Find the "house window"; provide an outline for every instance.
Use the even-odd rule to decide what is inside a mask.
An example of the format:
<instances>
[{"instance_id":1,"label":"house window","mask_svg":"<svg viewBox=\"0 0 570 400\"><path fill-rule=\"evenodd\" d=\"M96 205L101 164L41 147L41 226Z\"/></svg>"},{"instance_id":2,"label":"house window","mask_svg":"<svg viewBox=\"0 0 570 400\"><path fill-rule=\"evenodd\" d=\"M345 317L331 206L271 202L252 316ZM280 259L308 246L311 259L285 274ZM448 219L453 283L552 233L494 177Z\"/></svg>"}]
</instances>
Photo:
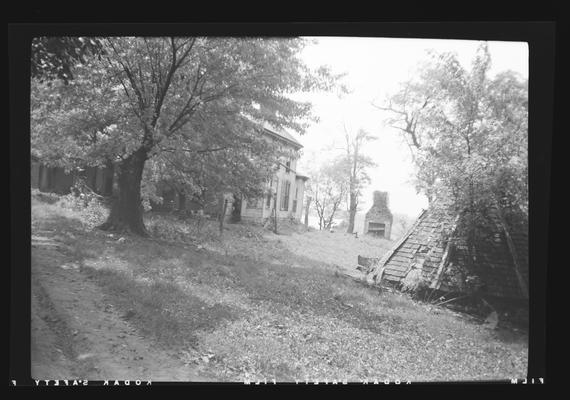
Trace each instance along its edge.
<instances>
[{"instance_id":1,"label":"house window","mask_svg":"<svg viewBox=\"0 0 570 400\"><path fill-rule=\"evenodd\" d=\"M280 210L284 211L288 211L289 195L290 187L290 183L289 181L285 181L283 187L281 201L281 205Z\"/></svg>"},{"instance_id":2,"label":"house window","mask_svg":"<svg viewBox=\"0 0 570 400\"><path fill-rule=\"evenodd\" d=\"M298 190L298 187L296 187L295 190L295 195L292 206L292 211L295 212L296 212L297 208Z\"/></svg>"},{"instance_id":3,"label":"house window","mask_svg":"<svg viewBox=\"0 0 570 400\"><path fill-rule=\"evenodd\" d=\"M291 161L289 160L287 161L286 162L286 173L288 173L292 170L290 168L291 166Z\"/></svg>"}]
</instances>

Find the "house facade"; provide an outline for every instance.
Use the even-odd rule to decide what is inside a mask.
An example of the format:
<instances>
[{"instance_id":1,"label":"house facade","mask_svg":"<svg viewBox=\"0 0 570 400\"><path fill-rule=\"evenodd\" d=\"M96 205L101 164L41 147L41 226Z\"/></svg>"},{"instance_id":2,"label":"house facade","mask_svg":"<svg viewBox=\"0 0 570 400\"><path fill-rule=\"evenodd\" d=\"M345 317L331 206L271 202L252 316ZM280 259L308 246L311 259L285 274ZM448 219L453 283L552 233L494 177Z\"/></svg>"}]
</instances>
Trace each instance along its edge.
<instances>
[{"instance_id":1,"label":"house facade","mask_svg":"<svg viewBox=\"0 0 570 400\"><path fill-rule=\"evenodd\" d=\"M234 220L262 224L275 216L279 220L300 221L302 217L306 181L310 179L298 171L297 164L303 146L291 135L285 131L273 129L268 126L262 126L260 131L267 139L275 142L291 156L279 159L279 169L270 180L265 183L263 197L253 198L237 197L229 192L223 197L227 202L225 218L229 221ZM209 205L203 207L191 199L186 197L166 182L158 184L158 193L163 199L161 204L151 203L153 210L184 210L197 211L201 210L207 215L219 215L219 205L212 197Z\"/></svg>"},{"instance_id":2,"label":"house facade","mask_svg":"<svg viewBox=\"0 0 570 400\"><path fill-rule=\"evenodd\" d=\"M262 126L262 132L268 140L276 141L283 150L287 150L290 155L279 160L279 169L271 179L265 185L265 196L256 199L236 198L231 194L224 196L228 201L226 212L226 218L235 217L246 222L262 223L275 216L280 220L293 220L300 221L303 210L303 202L307 177L297 171L297 163L303 146L291 135L285 131L279 131ZM88 167L80 172L66 172L63 168L46 166L32 156L31 169L31 187L44 192L51 192L63 194L69 193L72 186L81 178L96 193L106 196L112 195L114 191L114 166L100 167ZM167 182L157 184L159 193L163 198L162 204L151 203L154 210L198 210L202 207L169 186ZM202 210L207 214L218 214L218 209Z\"/></svg>"},{"instance_id":3,"label":"house facade","mask_svg":"<svg viewBox=\"0 0 570 400\"><path fill-rule=\"evenodd\" d=\"M248 198L236 199L230 196L229 200L232 206L228 206L227 216L238 207L240 219L247 222L262 223L275 216L280 220L291 220L300 221L302 216L305 185L308 178L297 170L297 163L300 156L299 152L303 146L292 136L285 131L279 131L263 126L263 133L271 140L275 140L285 149L291 150L291 156L280 160L278 172L265 184L265 194L263 198L247 199Z\"/></svg>"}]
</instances>

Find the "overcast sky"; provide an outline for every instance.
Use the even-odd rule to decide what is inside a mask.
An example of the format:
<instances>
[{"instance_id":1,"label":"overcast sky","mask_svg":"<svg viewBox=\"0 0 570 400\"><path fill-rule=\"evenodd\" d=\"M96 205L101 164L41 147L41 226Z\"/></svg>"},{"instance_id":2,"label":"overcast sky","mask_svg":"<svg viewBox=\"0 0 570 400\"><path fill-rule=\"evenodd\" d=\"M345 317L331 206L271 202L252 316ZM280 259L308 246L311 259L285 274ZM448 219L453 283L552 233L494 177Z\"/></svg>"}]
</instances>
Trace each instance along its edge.
<instances>
[{"instance_id":1,"label":"overcast sky","mask_svg":"<svg viewBox=\"0 0 570 400\"><path fill-rule=\"evenodd\" d=\"M347 73L343 81L353 92L341 99L334 94L305 94L301 98L312 102L320 122L311 126L304 136L296 136L305 147L298 168L300 172L309 171L312 165L323 163L332 156L335 147L343 146L343 122L352 131L362 128L377 136L378 140L367 147L366 152L378 162L378 167L370 171L372 182L362 196L360 211L366 212L371 205L373 190L389 191L391 212L404 213L414 217L428 204L425 197L417 194L411 180L413 171L408 148L397 131L382 124L386 114L369 105L373 101L379 104L398 89L398 84L413 76L414 69L425 58L427 49L456 52L461 63L469 69L479 41L455 40L329 37L328 37L312 38L318 42L306 48L302 56L308 65L315 68L321 65L329 65L334 73ZM528 48L525 42L488 42L492 63L490 75L509 69L519 73L528 79Z\"/></svg>"}]
</instances>

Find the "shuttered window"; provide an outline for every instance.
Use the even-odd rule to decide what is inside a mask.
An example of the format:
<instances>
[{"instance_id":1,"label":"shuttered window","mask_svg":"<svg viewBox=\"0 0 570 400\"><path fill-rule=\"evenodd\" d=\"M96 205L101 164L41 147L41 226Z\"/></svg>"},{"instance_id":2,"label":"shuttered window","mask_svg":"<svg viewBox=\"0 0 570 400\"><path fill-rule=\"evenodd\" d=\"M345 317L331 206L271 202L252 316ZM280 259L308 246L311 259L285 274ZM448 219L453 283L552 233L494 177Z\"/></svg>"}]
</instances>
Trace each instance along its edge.
<instances>
[{"instance_id":1,"label":"shuttered window","mask_svg":"<svg viewBox=\"0 0 570 400\"><path fill-rule=\"evenodd\" d=\"M282 190L281 203L280 210L285 211L289 210L288 209L289 198L290 188L290 183L289 181L285 181L283 185Z\"/></svg>"},{"instance_id":2,"label":"shuttered window","mask_svg":"<svg viewBox=\"0 0 570 400\"><path fill-rule=\"evenodd\" d=\"M295 196L293 200L292 209L293 212L296 212L297 208L298 191L298 187L296 187L295 190Z\"/></svg>"}]
</instances>

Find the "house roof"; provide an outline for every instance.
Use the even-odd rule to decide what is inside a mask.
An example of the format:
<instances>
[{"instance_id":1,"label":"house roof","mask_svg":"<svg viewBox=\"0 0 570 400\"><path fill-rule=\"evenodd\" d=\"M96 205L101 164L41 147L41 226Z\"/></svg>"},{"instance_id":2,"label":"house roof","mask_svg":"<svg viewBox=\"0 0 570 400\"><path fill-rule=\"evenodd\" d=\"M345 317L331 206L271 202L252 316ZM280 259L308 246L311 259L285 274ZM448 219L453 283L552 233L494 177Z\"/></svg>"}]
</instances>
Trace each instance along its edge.
<instances>
[{"instance_id":1,"label":"house roof","mask_svg":"<svg viewBox=\"0 0 570 400\"><path fill-rule=\"evenodd\" d=\"M429 287L446 291L464 292L469 290L461 284L461 279L457 280L459 272L456 266L465 264L467 254L464 240L456 235L455 226L458 219L447 207L432 207L432 209L422 211L415 223L370 272L372 279L378 283L382 282L396 284L400 283L414 266L422 269L422 279ZM481 291L489 295L511 298L527 298L528 294L525 289L528 281L528 234L522 230L510 232L499 218L494 218L496 228L492 234L492 239L478 245L475 256L475 271L482 284ZM498 215L496 211L491 215Z\"/></svg>"},{"instance_id":2,"label":"house roof","mask_svg":"<svg viewBox=\"0 0 570 400\"><path fill-rule=\"evenodd\" d=\"M276 137L284 141L289 144L298 149L302 148L303 146L292 134L288 132L284 129L278 129L264 122L262 125L264 132L269 134L271 136Z\"/></svg>"},{"instance_id":3,"label":"house roof","mask_svg":"<svg viewBox=\"0 0 570 400\"><path fill-rule=\"evenodd\" d=\"M253 123L261 127L263 132L269 136L280 140L291 145L298 150L304 146L289 132L283 128L277 128L269 123L255 118L247 114L243 114L244 117Z\"/></svg>"}]
</instances>

